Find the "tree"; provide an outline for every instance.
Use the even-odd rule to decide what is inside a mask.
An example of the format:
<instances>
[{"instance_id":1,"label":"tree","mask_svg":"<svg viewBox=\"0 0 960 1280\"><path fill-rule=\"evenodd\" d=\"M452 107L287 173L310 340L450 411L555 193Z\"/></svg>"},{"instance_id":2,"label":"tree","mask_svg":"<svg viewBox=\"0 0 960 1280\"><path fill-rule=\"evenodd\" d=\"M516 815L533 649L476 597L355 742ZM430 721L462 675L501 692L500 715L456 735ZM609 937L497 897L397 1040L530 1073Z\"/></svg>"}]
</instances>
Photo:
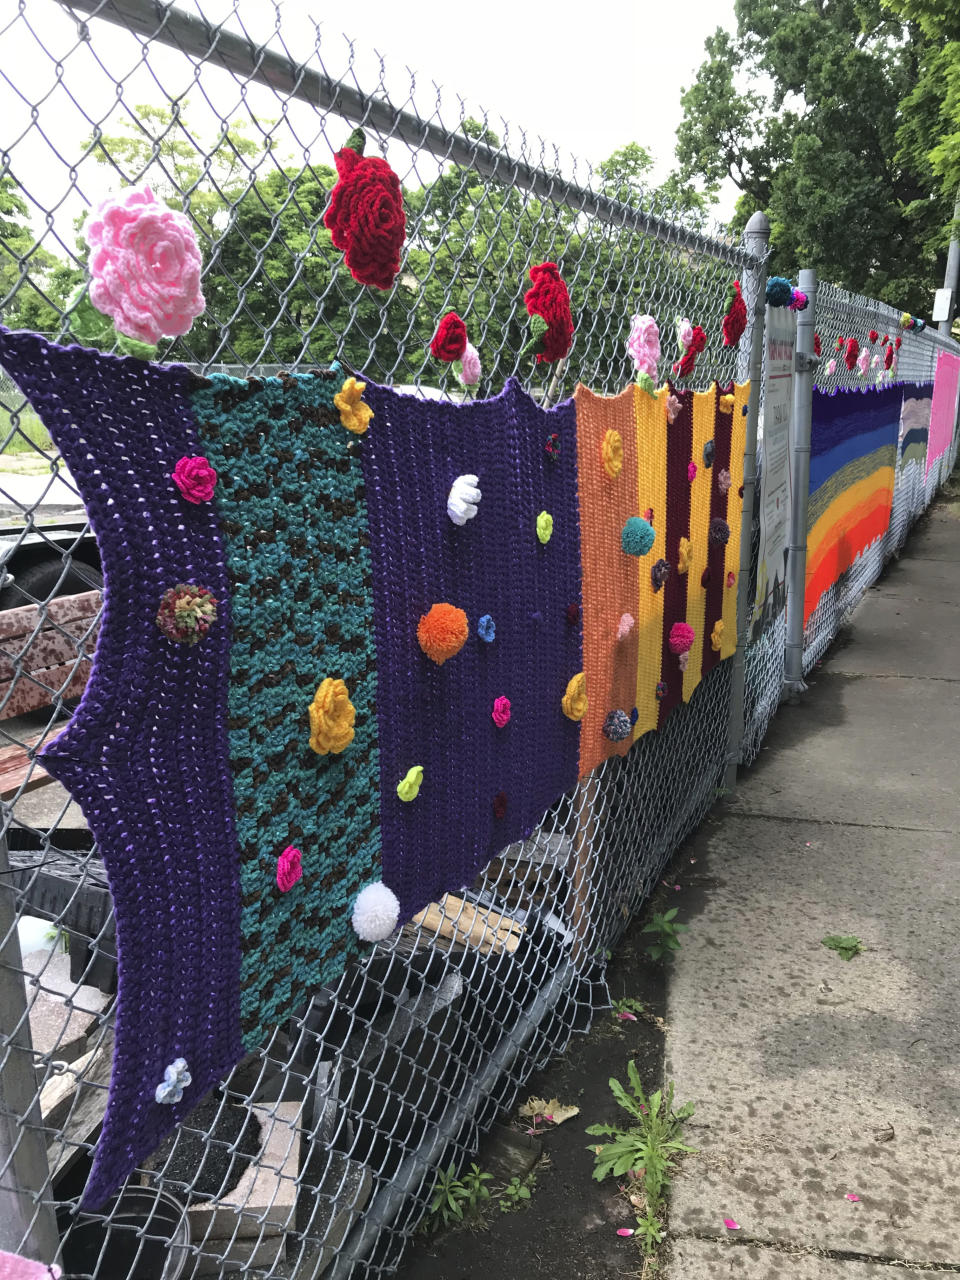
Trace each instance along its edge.
<instances>
[{"instance_id":1,"label":"tree","mask_svg":"<svg viewBox=\"0 0 960 1280\"><path fill-rule=\"evenodd\" d=\"M66 298L81 276L75 265L62 262L40 244L30 227L28 206L14 177L8 173L0 177L0 314L7 327L56 334L60 327L60 315Z\"/></svg>"},{"instance_id":2,"label":"tree","mask_svg":"<svg viewBox=\"0 0 960 1280\"><path fill-rule=\"evenodd\" d=\"M711 195L726 176L742 191L734 224L741 227L756 207L767 208L772 224L772 271L793 277L801 266L815 266L823 278L921 313L928 307L943 229L951 216L928 156L902 145L897 107L915 91L928 38L917 25L903 22L873 0L736 0L737 36L719 30L705 43L708 56L683 98L684 118L678 132L677 157L683 179L700 181ZM904 0L931 6L936 0Z\"/></svg>"}]
</instances>

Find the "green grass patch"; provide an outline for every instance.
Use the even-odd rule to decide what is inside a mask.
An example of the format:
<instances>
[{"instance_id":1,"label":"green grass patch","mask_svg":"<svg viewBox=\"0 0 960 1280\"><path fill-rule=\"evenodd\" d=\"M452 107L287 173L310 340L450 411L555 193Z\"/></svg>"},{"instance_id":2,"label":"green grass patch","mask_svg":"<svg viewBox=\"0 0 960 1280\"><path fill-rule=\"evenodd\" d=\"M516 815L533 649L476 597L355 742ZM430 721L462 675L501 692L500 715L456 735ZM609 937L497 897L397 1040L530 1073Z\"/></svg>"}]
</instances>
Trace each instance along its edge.
<instances>
[{"instance_id":1,"label":"green grass patch","mask_svg":"<svg viewBox=\"0 0 960 1280\"><path fill-rule=\"evenodd\" d=\"M37 415L29 407L25 407L15 415L0 406L0 459L7 454L21 454L32 453L36 454L38 450L55 451L49 434Z\"/></svg>"}]
</instances>

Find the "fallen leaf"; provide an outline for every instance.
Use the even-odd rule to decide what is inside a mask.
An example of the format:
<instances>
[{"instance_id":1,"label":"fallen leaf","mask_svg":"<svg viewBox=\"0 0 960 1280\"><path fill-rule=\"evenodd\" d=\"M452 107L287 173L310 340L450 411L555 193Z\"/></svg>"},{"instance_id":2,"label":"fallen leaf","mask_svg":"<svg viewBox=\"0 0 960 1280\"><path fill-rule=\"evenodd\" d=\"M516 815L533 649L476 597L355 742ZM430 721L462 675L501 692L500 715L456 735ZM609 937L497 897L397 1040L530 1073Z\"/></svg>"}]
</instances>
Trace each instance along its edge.
<instances>
[{"instance_id":1,"label":"fallen leaf","mask_svg":"<svg viewBox=\"0 0 960 1280\"><path fill-rule=\"evenodd\" d=\"M617 1231L618 1236L625 1237L630 1237L635 1234L635 1230L630 1228L618 1228Z\"/></svg>"},{"instance_id":2,"label":"fallen leaf","mask_svg":"<svg viewBox=\"0 0 960 1280\"><path fill-rule=\"evenodd\" d=\"M645 1208L645 1202L644 1197L638 1194L631 1194L628 1198L632 1206L640 1211Z\"/></svg>"},{"instance_id":3,"label":"fallen leaf","mask_svg":"<svg viewBox=\"0 0 960 1280\"><path fill-rule=\"evenodd\" d=\"M733 1218L724 1218L723 1220L725 1228L732 1231L740 1230L739 1224Z\"/></svg>"},{"instance_id":4,"label":"fallen leaf","mask_svg":"<svg viewBox=\"0 0 960 1280\"><path fill-rule=\"evenodd\" d=\"M579 1114L579 1108L561 1104L557 1098L546 1100L536 1097L530 1097L519 1109L518 1114L522 1117L539 1118L550 1123L558 1125Z\"/></svg>"},{"instance_id":5,"label":"fallen leaf","mask_svg":"<svg viewBox=\"0 0 960 1280\"><path fill-rule=\"evenodd\" d=\"M852 1202L860 1202L860 1196L854 1193L845 1193L845 1199Z\"/></svg>"}]
</instances>

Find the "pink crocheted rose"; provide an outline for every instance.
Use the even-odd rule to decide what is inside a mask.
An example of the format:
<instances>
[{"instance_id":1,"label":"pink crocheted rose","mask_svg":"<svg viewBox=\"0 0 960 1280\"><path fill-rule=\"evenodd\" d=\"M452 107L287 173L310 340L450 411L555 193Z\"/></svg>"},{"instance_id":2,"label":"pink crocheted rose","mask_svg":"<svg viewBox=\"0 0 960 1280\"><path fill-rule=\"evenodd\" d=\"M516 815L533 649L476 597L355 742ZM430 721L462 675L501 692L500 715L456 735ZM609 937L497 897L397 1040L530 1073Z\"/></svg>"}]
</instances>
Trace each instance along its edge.
<instances>
[{"instance_id":1,"label":"pink crocheted rose","mask_svg":"<svg viewBox=\"0 0 960 1280\"><path fill-rule=\"evenodd\" d=\"M511 704L509 699L503 695L495 699L493 706L492 717L498 728L504 728L511 718Z\"/></svg>"},{"instance_id":2,"label":"pink crocheted rose","mask_svg":"<svg viewBox=\"0 0 960 1280\"><path fill-rule=\"evenodd\" d=\"M200 283L202 261L193 227L186 215L160 204L148 184L141 189L132 188L104 203L83 230L91 250L89 298L97 309L111 318L120 334L155 345L161 337L187 334L195 318L206 309Z\"/></svg>"},{"instance_id":3,"label":"pink crocheted rose","mask_svg":"<svg viewBox=\"0 0 960 1280\"><path fill-rule=\"evenodd\" d=\"M278 856L276 877L278 887L283 894L289 892L302 877L302 855L300 850L293 846L289 846Z\"/></svg>"},{"instance_id":4,"label":"pink crocheted rose","mask_svg":"<svg viewBox=\"0 0 960 1280\"><path fill-rule=\"evenodd\" d=\"M687 475L688 473L688 481L692 483L696 478L698 469L696 463L691 460L688 464Z\"/></svg>"},{"instance_id":5,"label":"pink crocheted rose","mask_svg":"<svg viewBox=\"0 0 960 1280\"><path fill-rule=\"evenodd\" d=\"M211 500L219 475L204 456L184 457L179 459L172 473L172 477L184 498L197 505Z\"/></svg>"},{"instance_id":6,"label":"pink crocheted rose","mask_svg":"<svg viewBox=\"0 0 960 1280\"><path fill-rule=\"evenodd\" d=\"M460 379L464 386L475 386L479 381L481 373L481 366L478 352L472 344L467 342L462 359L462 365Z\"/></svg>"},{"instance_id":7,"label":"pink crocheted rose","mask_svg":"<svg viewBox=\"0 0 960 1280\"><path fill-rule=\"evenodd\" d=\"M653 317L649 315L635 315L627 342L627 352L633 360L638 373L647 375L655 382L657 378L657 365L661 355L659 329Z\"/></svg>"}]
</instances>

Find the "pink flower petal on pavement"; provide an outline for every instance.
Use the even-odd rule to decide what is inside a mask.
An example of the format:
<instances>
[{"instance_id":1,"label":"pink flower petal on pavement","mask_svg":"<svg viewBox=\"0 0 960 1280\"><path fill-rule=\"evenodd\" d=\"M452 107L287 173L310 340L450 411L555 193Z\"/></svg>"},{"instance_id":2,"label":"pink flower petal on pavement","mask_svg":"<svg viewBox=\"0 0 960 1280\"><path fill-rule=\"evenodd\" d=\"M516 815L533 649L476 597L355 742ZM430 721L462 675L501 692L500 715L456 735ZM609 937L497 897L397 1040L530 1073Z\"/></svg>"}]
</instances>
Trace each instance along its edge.
<instances>
[{"instance_id":1,"label":"pink flower petal on pavement","mask_svg":"<svg viewBox=\"0 0 960 1280\"><path fill-rule=\"evenodd\" d=\"M860 1202L860 1196L854 1193L846 1193L845 1199L852 1202Z\"/></svg>"},{"instance_id":2,"label":"pink flower petal on pavement","mask_svg":"<svg viewBox=\"0 0 960 1280\"><path fill-rule=\"evenodd\" d=\"M618 1236L625 1237L630 1237L635 1234L635 1230L630 1228L618 1228L617 1231Z\"/></svg>"},{"instance_id":3,"label":"pink flower petal on pavement","mask_svg":"<svg viewBox=\"0 0 960 1280\"><path fill-rule=\"evenodd\" d=\"M619 1020L636 1022L637 1020L635 1015L626 1011L618 1012L617 1017Z\"/></svg>"},{"instance_id":4,"label":"pink flower petal on pavement","mask_svg":"<svg viewBox=\"0 0 960 1280\"><path fill-rule=\"evenodd\" d=\"M732 1231L740 1230L740 1226L733 1218L724 1218L723 1220L725 1228Z\"/></svg>"}]
</instances>

